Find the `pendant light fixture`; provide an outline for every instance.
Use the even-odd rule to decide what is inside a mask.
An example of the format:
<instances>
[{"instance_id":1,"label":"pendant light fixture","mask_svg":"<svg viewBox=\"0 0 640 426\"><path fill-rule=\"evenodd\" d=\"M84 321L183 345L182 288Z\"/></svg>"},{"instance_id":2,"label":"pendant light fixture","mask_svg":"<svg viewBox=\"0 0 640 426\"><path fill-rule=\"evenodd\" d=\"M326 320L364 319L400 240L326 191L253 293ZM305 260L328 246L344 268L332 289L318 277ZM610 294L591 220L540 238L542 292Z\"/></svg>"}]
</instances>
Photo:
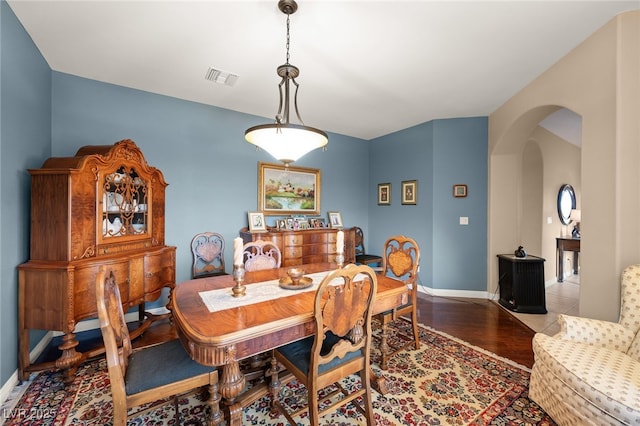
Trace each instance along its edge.
<instances>
[{"instance_id":1,"label":"pendant light fixture","mask_svg":"<svg viewBox=\"0 0 640 426\"><path fill-rule=\"evenodd\" d=\"M297 67L289 63L290 29L290 15L296 12L298 5L294 0L279 0L278 5L279 10L287 15L286 63L277 67L277 74L282 78L279 84L279 107L274 123L254 126L245 131L245 139L250 143L266 151L287 166L312 150L326 146L328 142L328 136L324 131L304 125L297 106L297 95L299 86L295 79L301 73ZM295 85L295 91L293 95L293 108L300 124L293 124L289 122L290 110L291 84Z\"/></svg>"}]
</instances>

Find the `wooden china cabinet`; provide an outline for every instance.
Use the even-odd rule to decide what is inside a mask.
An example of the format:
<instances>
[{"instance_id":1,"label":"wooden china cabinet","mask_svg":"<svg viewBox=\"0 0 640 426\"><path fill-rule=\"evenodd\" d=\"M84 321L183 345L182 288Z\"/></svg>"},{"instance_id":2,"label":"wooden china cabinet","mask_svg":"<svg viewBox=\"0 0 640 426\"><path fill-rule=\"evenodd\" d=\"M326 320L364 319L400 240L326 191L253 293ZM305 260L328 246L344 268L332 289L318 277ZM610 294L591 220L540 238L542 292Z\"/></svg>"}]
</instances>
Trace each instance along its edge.
<instances>
[{"instance_id":1,"label":"wooden china cabinet","mask_svg":"<svg viewBox=\"0 0 640 426\"><path fill-rule=\"evenodd\" d=\"M269 240L274 242L281 251L283 267L322 262L335 262L336 253L337 229L326 228L302 230L279 230L273 229L267 232L249 232L246 227L239 232L245 243L257 240ZM344 251L345 263L355 263L355 228L344 228Z\"/></svg>"},{"instance_id":2,"label":"wooden china cabinet","mask_svg":"<svg viewBox=\"0 0 640 426\"><path fill-rule=\"evenodd\" d=\"M115 274L125 310L138 305L140 323L131 336L136 338L155 320L167 315L157 316L144 312L144 304L159 298L164 287L173 288L175 284L175 247L165 246L165 189L167 185L161 172L147 163L142 153L132 140L123 140L109 146L86 146L79 149L74 157L48 158L40 169L29 170L31 177L31 220L30 259L19 267L19 380L26 380L30 372L48 369L63 369L65 382L73 381L78 365L88 358L101 353L101 348L82 353L76 350L78 344L74 332L78 321L96 317L95 281L99 268L104 265ZM54 361L31 365L29 333L32 329L64 332L60 346L61 355Z\"/></svg>"}]
</instances>

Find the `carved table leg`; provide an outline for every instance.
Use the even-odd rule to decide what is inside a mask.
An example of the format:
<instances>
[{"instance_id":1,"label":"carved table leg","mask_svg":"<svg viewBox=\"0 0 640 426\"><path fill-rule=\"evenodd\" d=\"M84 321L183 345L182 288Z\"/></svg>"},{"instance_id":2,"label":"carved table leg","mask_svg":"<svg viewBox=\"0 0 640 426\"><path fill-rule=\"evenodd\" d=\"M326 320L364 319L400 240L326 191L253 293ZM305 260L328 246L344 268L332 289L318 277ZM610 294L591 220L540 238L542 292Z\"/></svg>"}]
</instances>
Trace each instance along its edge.
<instances>
[{"instance_id":1,"label":"carved table leg","mask_svg":"<svg viewBox=\"0 0 640 426\"><path fill-rule=\"evenodd\" d=\"M271 377L269 383L269 392L272 398L271 405L271 412L275 414L278 410L277 407L279 391L280 391L281 385L278 374L278 365L276 357L272 353L271 364L269 369L267 370L266 375Z\"/></svg>"},{"instance_id":2,"label":"carved table leg","mask_svg":"<svg viewBox=\"0 0 640 426\"><path fill-rule=\"evenodd\" d=\"M55 362L56 367L64 370L64 375L63 380L66 385L74 381L77 368L83 357L83 355L75 350L76 346L80 343L75 338L75 333L67 333L63 336L63 340L59 347L63 354Z\"/></svg>"},{"instance_id":3,"label":"carved table leg","mask_svg":"<svg viewBox=\"0 0 640 426\"><path fill-rule=\"evenodd\" d=\"M235 356L235 348L229 348L227 354L227 361L222 370L222 376L220 382L220 393L229 411L229 425L241 425L242 419L242 407L238 408L234 401L244 388L245 384L245 377L240 368Z\"/></svg>"},{"instance_id":4,"label":"carved table leg","mask_svg":"<svg viewBox=\"0 0 640 426\"><path fill-rule=\"evenodd\" d=\"M219 387L217 382L208 387L209 395L207 402L211 409L211 413L207 423L210 426L222 425L224 419L223 419L221 411L219 405L221 398L219 392Z\"/></svg>"},{"instance_id":5,"label":"carved table leg","mask_svg":"<svg viewBox=\"0 0 640 426\"><path fill-rule=\"evenodd\" d=\"M381 335L380 347L381 355L381 369L386 371L387 367L387 355L390 351L390 348L388 344L388 326L386 318L382 318Z\"/></svg>"}]
</instances>

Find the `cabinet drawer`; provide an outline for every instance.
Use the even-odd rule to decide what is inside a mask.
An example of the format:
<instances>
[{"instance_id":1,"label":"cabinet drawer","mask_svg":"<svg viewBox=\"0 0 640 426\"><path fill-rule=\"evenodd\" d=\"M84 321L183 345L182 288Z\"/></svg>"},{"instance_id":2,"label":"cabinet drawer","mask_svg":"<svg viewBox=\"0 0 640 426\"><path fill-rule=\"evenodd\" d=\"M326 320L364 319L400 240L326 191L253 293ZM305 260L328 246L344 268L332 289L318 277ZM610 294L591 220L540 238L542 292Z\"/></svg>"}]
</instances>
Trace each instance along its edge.
<instances>
[{"instance_id":1,"label":"cabinet drawer","mask_svg":"<svg viewBox=\"0 0 640 426\"><path fill-rule=\"evenodd\" d=\"M303 265L306 262L303 262L303 257L298 257L300 258L284 258L282 264L283 267L287 267Z\"/></svg>"},{"instance_id":2,"label":"cabinet drawer","mask_svg":"<svg viewBox=\"0 0 640 426\"><path fill-rule=\"evenodd\" d=\"M327 237L328 233L326 232L317 232L309 231L309 233L303 233L304 240L304 244L323 244L327 242Z\"/></svg>"},{"instance_id":3,"label":"cabinet drawer","mask_svg":"<svg viewBox=\"0 0 640 426\"><path fill-rule=\"evenodd\" d=\"M294 234L296 235L285 235L283 239L284 241L284 246L294 246L303 244L303 236L299 234Z\"/></svg>"},{"instance_id":4,"label":"cabinet drawer","mask_svg":"<svg viewBox=\"0 0 640 426\"><path fill-rule=\"evenodd\" d=\"M327 233L327 242L332 244L335 245L337 241L337 232L329 232L331 233Z\"/></svg>"},{"instance_id":5,"label":"cabinet drawer","mask_svg":"<svg viewBox=\"0 0 640 426\"><path fill-rule=\"evenodd\" d=\"M301 246L294 247L292 246L290 247L285 247L283 252L282 254L284 258L297 258L302 257L303 253L303 250Z\"/></svg>"},{"instance_id":6,"label":"cabinet drawer","mask_svg":"<svg viewBox=\"0 0 640 426\"><path fill-rule=\"evenodd\" d=\"M326 243L321 245L307 245L303 246L303 256L314 255L325 255L327 252L327 247Z\"/></svg>"},{"instance_id":7,"label":"cabinet drawer","mask_svg":"<svg viewBox=\"0 0 640 426\"><path fill-rule=\"evenodd\" d=\"M144 280L145 300L150 301L157 300L161 293L162 287L168 287L173 288L175 285L175 247L168 247L163 250L155 253L148 253L144 259Z\"/></svg>"},{"instance_id":8,"label":"cabinet drawer","mask_svg":"<svg viewBox=\"0 0 640 426\"><path fill-rule=\"evenodd\" d=\"M129 261L127 259L111 262L88 263L76 268L73 275L74 301L74 314L76 321L92 317L96 315L97 311L95 287L96 287L96 279L100 267L105 266L107 277L112 271L119 289L123 305L127 306L129 298Z\"/></svg>"},{"instance_id":9,"label":"cabinet drawer","mask_svg":"<svg viewBox=\"0 0 640 426\"><path fill-rule=\"evenodd\" d=\"M303 263L307 264L310 263L319 263L326 262L327 260L327 255L325 254L321 254L317 255L312 255L304 256L303 261Z\"/></svg>"}]
</instances>

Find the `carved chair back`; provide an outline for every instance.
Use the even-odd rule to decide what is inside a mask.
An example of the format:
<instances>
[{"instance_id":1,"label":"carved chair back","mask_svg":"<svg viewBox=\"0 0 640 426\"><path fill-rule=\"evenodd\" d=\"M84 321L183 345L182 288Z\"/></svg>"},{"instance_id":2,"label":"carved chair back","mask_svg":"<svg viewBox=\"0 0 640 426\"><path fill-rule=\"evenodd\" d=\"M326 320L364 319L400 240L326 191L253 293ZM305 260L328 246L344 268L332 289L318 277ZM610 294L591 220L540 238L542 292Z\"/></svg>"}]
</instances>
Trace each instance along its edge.
<instances>
[{"instance_id":1,"label":"carved chair back","mask_svg":"<svg viewBox=\"0 0 640 426\"><path fill-rule=\"evenodd\" d=\"M176 421L179 425L178 396L194 392L207 385L210 395L215 395L218 381L218 374L215 368L201 365L191 359L179 340L175 339L133 351L130 337L125 318L119 289L112 271L107 275L106 268L102 265L96 279L96 297L98 316L104 343L113 405L113 426L125 426L128 418L136 416L167 403L167 398L171 396L174 403ZM211 423L216 419L220 419L221 415L217 402L213 397L206 401L209 408L206 421ZM136 412L129 409L133 407L140 407Z\"/></svg>"},{"instance_id":2,"label":"carved chair back","mask_svg":"<svg viewBox=\"0 0 640 426\"><path fill-rule=\"evenodd\" d=\"M383 274L402 281L410 287L410 296L408 302L400 307L379 313L375 317L382 327L380 347L381 353L381 368L385 371L389 359L399 352L412 345L418 350L420 346L416 306L417 306L417 279L420 257L420 250L416 241L403 235L389 237L384 245L382 268ZM389 339L388 324L402 316L410 315L412 326L412 335L404 335L404 339Z\"/></svg>"},{"instance_id":3,"label":"carved chair back","mask_svg":"<svg viewBox=\"0 0 640 426\"><path fill-rule=\"evenodd\" d=\"M314 303L314 314L316 325L315 335L303 340L286 345L275 350L275 356L308 390L308 405L291 414L277 401L276 405L292 425L296 423L292 418L308 408L311 425L317 425L321 416L351 401L360 412L364 414L368 425L374 425L370 381L371 377L370 362L372 306L377 286L376 272L368 266L350 264L343 268L333 271L324 278L317 290ZM348 390L339 383L340 379L356 373L360 375L361 386ZM333 383L336 387L335 391L319 400L318 392ZM331 394L345 393L343 398L331 398ZM323 401L323 408L319 408L319 401ZM358 397L362 397L362 402L356 403Z\"/></svg>"},{"instance_id":4,"label":"carved chair back","mask_svg":"<svg viewBox=\"0 0 640 426\"><path fill-rule=\"evenodd\" d=\"M354 227L355 235L355 253L356 263L369 265L367 264L382 263L382 257L378 255L367 254L365 250L364 235L363 230L359 227Z\"/></svg>"},{"instance_id":5,"label":"carved chair back","mask_svg":"<svg viewBox=\"0 0 640 426\"><path fill-rule=\"evenodd\" d=\"M280 250L272 241L260 240L255 241L246 243L243 247L243 258L245 270L248 272L269 269L275 269L280 267L281 265L282 258Z\"/></svg>"},{"instance_id":6,"label":"carved chair back","mask_svg":"<svg viewBox=\"0 0 640 426\"><path fill-rule=\"evenodd\" d=\"M213 232L203 232L195 235L191 242L191 249L193 261L192 270L192 279L226 274L224 257L225 243L224 239L221 234Z\"/></svg>"}]
</instances>

